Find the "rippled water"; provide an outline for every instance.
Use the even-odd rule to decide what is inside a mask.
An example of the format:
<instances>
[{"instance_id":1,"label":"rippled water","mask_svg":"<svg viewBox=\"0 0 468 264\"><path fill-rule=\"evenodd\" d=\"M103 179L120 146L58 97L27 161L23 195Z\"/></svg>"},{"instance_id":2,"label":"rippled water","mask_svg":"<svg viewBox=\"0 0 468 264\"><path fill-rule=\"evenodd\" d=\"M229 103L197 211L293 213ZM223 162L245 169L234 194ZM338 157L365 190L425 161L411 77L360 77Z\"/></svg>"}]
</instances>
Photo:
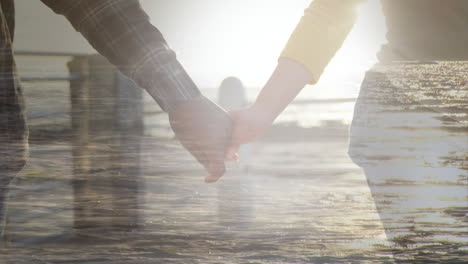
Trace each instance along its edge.
<instances>
[{"instance_id":1,"label":"rippled water","mask_svg":"<svg viewBox=\"0 0 468 264\"><path fill-rule=\"evenodd\" d=\"M354 161L363 167L373 196L388 237L399 246L398 255L408 252L416 254L429 254L433 258L460 254L459 250L468 243L468 239L466 235L468 206L467 192L468 114L468 64L464 62L435 62L433 63L406 63L375 66L367 75L357 102L350 137L350 154ZM455 257L453 261L462 261Z\"/></svg>"},{"instance_id":2,"label":"rippled water","mask_svg":"<svg viewBox=\"0 0 468 264\"><path fill-rule=\"evenodd\" d=\"M154 126L143 134L128 127L121 131L99 126L73 132L66 130L61 134L33 133L30 159L27 166L11 186L5 235L0 248L0 263L348 263L394 263L394 257L416 263L466 263L468 250L467 193L467 103L466 64L408 64L400 67L374 68L359 99L353 128L366 131L351 131L352 158L366 169L361 169L348 158L348 127L330 126L319 128L275 127L264 140L245 148L241 165L230 164L228 174L216 185L203 184L204 172L171 137L164 116L151 117ZM389 88L373 90L377 86ZM56 119L45 117L44 121Z\"/></svg>"}]
</instances>

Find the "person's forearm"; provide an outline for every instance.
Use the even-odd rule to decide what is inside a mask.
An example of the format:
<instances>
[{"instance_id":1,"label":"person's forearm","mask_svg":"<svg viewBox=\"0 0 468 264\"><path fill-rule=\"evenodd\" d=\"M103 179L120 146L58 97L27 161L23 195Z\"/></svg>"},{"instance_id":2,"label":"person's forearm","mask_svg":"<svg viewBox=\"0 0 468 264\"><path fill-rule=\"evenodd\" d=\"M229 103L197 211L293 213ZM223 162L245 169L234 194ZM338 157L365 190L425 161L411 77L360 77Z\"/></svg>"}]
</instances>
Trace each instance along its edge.
<instances>
[{"instance_id":1,"label":"person's forearm","mask_svg":"<svg viewBox=\"0 0 468 264\"><path fill-rule=\"evenodd\" d=\"M55 12L66 17L77 31L81 33L98 52L105 57L123 73L147 91L154 98L164 111L170 112L179 104L188 102L200 96L200 91L178 60L174 51L169 47L160 31L150 23L150 19L137 0L41 0Z\"/></svg>"},{"instance_id":2,"label":"person's forearm","mask_svg":"<svg viewBox=\"0 0 468 264\"><path fill-rule=\"evenodd\" d=\"M357 19L359 5L368 0L314 0L306 10L304 15L291 36L281 55L282 58L288 58L297 61L306 67L313 75L310 84L314 84L318 82L327 65L335 55L342 45Z\"/></svg>"},{"instance_id":3,"label":"person's forearm","mask_svg":"<svg viewBox=\"0 0 468 264\"><path fill-rule=\"evenodd\" d=\"M257 97L256 101L252 107L257 109L263 112L268 122L273 122L276 118L294 99L305 86L309 83L313 76L307 69L305 66L293 60L285 58L280 58L277 66L275 70L265 86Z\"/></svg>"}]
</instances>

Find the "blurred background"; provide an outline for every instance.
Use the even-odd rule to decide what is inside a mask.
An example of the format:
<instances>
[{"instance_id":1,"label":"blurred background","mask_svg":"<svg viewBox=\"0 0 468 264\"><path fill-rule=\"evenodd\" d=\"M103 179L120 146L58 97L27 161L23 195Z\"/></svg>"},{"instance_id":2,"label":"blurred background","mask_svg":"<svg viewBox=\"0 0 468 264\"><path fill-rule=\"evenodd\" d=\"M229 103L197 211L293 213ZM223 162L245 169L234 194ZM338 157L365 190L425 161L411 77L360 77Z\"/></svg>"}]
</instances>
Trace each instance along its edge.
<instances>
[{"instance_id":1,"label":"blurred background","mask_svg":"<svg viewBox=\"0 0 468 264\"><path fill-rule=\"evenodd\" d=\"M303 13L305 8L310 4L310 0L284 1L272 1L262 0L240 1L228 0L224 1L208 0L188 1L142 0L142 4L151 17L153 24L161 30L170 45L177 53L180 60L194 80L208 97L215 99L218 88L224 78L231 76L237 76L244 84L249 101L253 100L275 67L278 57ZM303 126L320 126L322 122L335 122L349 124L352 116L353 100L358 94L360 84L366 70L376 62L375 54L385 39L385 26L380 7L380 1L370 1L363 6L359 20L342 49L329 66L318 84L303 90L297 100L320 100L314 105L293 105L279 118L278 122L296 122ZM18 1L17 14L16 51L44 51L82 53L96 53L91 46L77 33L73 29L63 17L56 15L41 3ZM46 62L29 57L19 61L21 71L26 75L54 74L68 71L64 67L63 58L50 59ZM26 84L26 93L35 93L31 90L53 89L49 83L40 88L35 83L32 87ZM147 97L145 106L148 111L156 111L157 106ZM319 102L323 99L348 99L327 101ZM36 67L45 63L48 67Z\"/></svg>"}]
</instances>

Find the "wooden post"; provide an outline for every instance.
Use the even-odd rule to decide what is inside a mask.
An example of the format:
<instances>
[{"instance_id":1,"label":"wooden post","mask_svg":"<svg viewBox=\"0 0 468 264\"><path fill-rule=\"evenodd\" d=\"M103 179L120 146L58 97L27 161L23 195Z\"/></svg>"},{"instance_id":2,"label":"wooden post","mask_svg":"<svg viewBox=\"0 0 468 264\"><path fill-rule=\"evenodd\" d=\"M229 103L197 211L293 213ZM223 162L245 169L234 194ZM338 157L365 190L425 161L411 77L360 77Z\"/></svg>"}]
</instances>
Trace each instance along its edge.
<instances>
[{"instance_id":1,"label":"wooden post","mask_svg":"<svg viewBox=\"0 0 468 264\"><path fill-rule=\"evenodd\" d=\"M142 91L135 84L124 77L103 57L96 55L87 57L75 58L68 65L71 73L81 75L80 79L71 82L72 120L72 125L74 137L73 143L75 215L75 229L112 230L116 228L132 228L139 223L137 211L138 205L140 166L139 158L140 146L140 139L143 131L143 108Z\"/></svg>"}]
</instances>

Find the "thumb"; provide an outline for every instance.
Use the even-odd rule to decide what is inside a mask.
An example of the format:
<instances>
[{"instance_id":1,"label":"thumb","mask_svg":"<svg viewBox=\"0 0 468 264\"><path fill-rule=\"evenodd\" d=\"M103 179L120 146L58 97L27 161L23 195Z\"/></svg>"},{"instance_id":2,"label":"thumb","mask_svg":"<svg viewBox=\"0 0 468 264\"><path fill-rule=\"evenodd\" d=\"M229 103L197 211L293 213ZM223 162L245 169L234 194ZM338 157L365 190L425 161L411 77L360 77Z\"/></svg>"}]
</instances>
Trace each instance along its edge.
<instances>
[{"instance_id":1,"label":"thumb","mask_svg":"<svg viewBox=\"0 0 468 264\"><path fill-rule=\"evenodd\" d=\"M226 151L225 158L226 161L237 161L238 159L238 153L240 148L240 144L232 142L230 146L229 145Z\"/></svg>"},{"instance_id":2,"label":"thumb","mask_svg":"<svg viewBox=\"0 0 468 264\"><path fill-rule=\"evenodd\" d=\"M208 183L215 183L220 178L223 176L226 170L224 162L222 159L217 159L219 160L215 160L210 163L207 170L208 170L209 175L205 178L205 182Z\"/></svg>"},{"instance_id":3,"label":"thumb","mask_svg":"<svg viewBox=\"0 0 468 264\"><path fill-rule=\"evenodd\" d=\"M225 174L226 169L224 161L225 150L229 137L225 137L223 142L218 141L210 142L211 146L207 149L206 153L205 153L209 161L206 167L209 175L205 179L205 183L214 183Z\"/></svg>"},{"instance_id":4,"label":"thumb","mask_svg":"<svg viewBox=\"0 0 468 264\"><path fill-rule=\"evenodd\" d=\"M225 154L225 160L228 161L237 161L238 159L238 152L242 143L240 139L240 136L242 132L242 130L239 126L239 122L241 110L234 110L234 111L230 111L228 112L233 122L233 124L230 141L226 149Z\"/></svg>"}]
</instances>

